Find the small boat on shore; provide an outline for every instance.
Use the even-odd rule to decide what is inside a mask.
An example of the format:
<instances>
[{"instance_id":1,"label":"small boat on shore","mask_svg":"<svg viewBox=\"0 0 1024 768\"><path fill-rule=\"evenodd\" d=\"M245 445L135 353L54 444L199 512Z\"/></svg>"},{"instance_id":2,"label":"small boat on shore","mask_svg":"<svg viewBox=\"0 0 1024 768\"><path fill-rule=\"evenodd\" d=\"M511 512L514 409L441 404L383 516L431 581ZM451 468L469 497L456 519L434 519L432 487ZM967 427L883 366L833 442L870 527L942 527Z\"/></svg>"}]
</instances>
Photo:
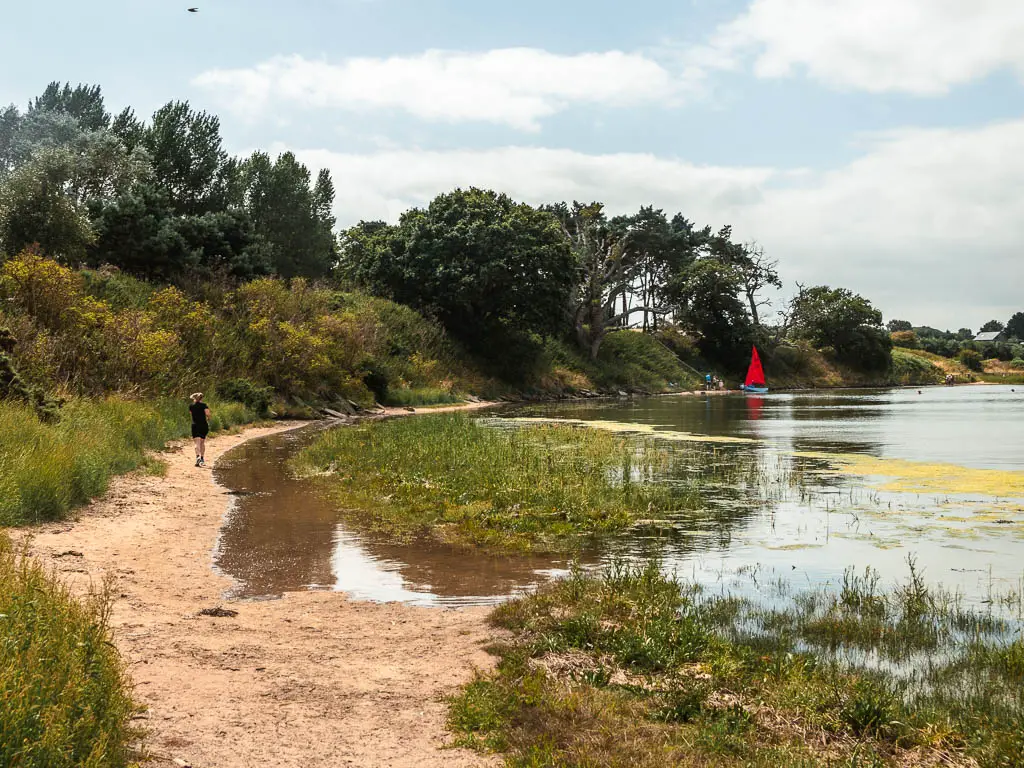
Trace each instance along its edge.
<instances>
[{"instance_id":1,"label":"small boat on shore","mask_svg":"<svg viewBox=\"0 0 1024 768\"><path fill-rule=\"evenodd\" d=\"M763 368L755 345L752 350L752 356L745 382L741 387L742 391L753 394L766 394L770 391L765 380Z\"/></svg>"}]
</instances>

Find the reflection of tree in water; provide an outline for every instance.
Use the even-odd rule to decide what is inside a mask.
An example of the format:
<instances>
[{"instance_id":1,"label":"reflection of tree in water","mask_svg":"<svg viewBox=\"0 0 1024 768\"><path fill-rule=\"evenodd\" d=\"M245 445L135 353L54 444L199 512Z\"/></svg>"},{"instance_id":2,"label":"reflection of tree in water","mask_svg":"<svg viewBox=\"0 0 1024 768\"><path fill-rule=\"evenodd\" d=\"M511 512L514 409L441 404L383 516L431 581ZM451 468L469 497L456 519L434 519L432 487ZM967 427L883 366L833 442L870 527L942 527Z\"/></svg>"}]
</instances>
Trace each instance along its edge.
<instances>
[{"instance_id":1,"label":"reflection of tree in water","mask_svg":"<svg viewBox=\"0 0 1024 768\"><path fill-rule=\"evenodd\" d=\"M835 474L828 460L765 449L760 445L730 445L699 443L675 443L665 447L665 460L659 464L657 476L646 473L645 480L664 484L670 488L676 501L673 512L660 521L648 521L608 544L610 553L640 556L663 555L670 552L676 557L712 549L728 548L737 534L777 511L780 505L798 499L810 502L820 491L843 486L847 480ZM642 475L634 469L634 478Z\"/></svg>"}]
</instances>

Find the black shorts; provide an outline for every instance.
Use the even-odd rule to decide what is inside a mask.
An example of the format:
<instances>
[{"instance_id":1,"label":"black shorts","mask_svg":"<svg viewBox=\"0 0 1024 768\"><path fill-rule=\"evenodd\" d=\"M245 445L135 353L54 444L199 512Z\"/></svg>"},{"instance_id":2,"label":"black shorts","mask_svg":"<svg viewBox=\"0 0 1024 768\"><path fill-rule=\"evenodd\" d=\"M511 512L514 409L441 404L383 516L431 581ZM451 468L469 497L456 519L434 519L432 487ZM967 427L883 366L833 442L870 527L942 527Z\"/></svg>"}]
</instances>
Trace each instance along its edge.
<instances>
[{"instance_id":1,"label":"black shorts","mask_svg":"<svg viewBox=\"0 0 1024 768\"><path fill-rule=\"evenodd\" d=\"M201 426L193 424L191 428L191 433L193 438L197 438L206 439L209 433L209 426Z\"/></svg>"}]
</instances>

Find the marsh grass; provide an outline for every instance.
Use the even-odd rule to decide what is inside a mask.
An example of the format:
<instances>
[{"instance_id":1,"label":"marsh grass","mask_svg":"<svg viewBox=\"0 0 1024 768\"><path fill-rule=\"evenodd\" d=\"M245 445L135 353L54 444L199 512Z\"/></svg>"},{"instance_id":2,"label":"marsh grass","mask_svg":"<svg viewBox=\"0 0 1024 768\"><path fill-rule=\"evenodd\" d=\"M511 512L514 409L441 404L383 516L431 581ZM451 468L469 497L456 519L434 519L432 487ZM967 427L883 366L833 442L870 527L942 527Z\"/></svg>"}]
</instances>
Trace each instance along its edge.
<instances>
[{"instance_id":1,"label":"marsh grass","mask_svg":"<svg viewBox=\"0 0 1024 768\"><path fill-rule=\"evenodd\" d=\"M303 475L325 475L325 486L340 508L380 529L401 537L428 535L450 542L490 547L543 550L572 549L590 536L622 530L642 518L659 518L678 508L696 505L698 497L691 486L672 487L649 482L669 461L669 452L647 441L585 429L555 425L505 426L483 423L461 414L439 414L413 419L388 420L327 432L295 459L292 466Z\"/></svg>"},{"instance_id":2,"label":"marsh grass","mask_svg":"<svg viewBox=\"0 0 1024 768\"><path fill-rule=\"evenodd\" d=\"M767 607L734 597L707 597L698 588L664 576L657 562L639 566L616 564L601 573L574 572L568 577L496 608L490 621L511 633L491 650L500 658L494 673L481 674L450 702L449 723L463 745L503 753L511 766L644 765L943 765L1018 766L1024 753L1024 650L1015 621L964 607L955 597L928 588L914 568L905 584L883 590L875 574L850 572L838 592L819 591L798 596L786 607Z\"/></svg>"},{"instance_id":3,"label":"marsh grass","mask_svg":"<svg viewBox=\"0 0 1024 768\"><path fill-rule=\"evenodd\" d=\"M112 398L103 400L73 400L62 407L60 421L55 424L42 423L30 407L0 400L0 525L25 525L64 518L71 509L103 493L112 477L137 469L159 473L158 462L148 456L148 452L164 447L169 440L188 436L190 423L186 404L177 400L136 401ZM211 402L212 417L211 426L214 431L229 429L256 420L256 415L241 404Z\"/></svg>"},{"instance_id":4,"label":"marsh grass","mask_svg":"<svg viewBox=\"0 0 1024 768\"><path fill-rule=\"evenodd\" d=\"M446 389L425 387L417 388L389 388L383 405L394 406L425 406L457 403L461 401L459 396Z\"/></svg>"},{"instance_id":5,"label":"marsh grass","mask_svg":"<svg viewBox=\"0 0 1024 768\"><path fill-rule=\"evenodd\" d=\"M46 574L40 565L13 549L9 538L0 534L0 733L0 765L22 768L116 768L130 764L130 745L136 735L130 724L137 707L132 702L123 665L110 641L107 625L109 601L105 593L92 595L83 603L74 599L62 585Z\"/></svg>"}]
</instances>

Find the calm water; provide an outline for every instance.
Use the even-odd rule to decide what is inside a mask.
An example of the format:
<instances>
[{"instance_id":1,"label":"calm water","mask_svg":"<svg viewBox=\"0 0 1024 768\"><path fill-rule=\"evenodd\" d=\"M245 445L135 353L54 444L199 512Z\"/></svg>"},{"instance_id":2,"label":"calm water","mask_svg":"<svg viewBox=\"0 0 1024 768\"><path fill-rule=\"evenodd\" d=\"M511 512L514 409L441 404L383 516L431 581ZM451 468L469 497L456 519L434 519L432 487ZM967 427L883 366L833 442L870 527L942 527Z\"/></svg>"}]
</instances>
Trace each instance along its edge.
<instances>
[{"instance_id":1,"label":"calm water","mask_svg":"<svg viewBox=\"0 0 1024 768\"><path fill-rule=\"evenodd\" d=\"M675 515L668 526L634 531L580 557L586 566L617 557L662 556L667 569L722 591L757 593L784 581L797 587L837 581L848 566L877 568L888 582L904 578L912 556L929 581L959 590L973 603L1024 586L1024 501L998 494L960 494L954 481L926 492L883 491L884 479L842 473L830 457L860 456L921 463L939 486L959 468L1024 473L1024 387L978 386L970 387L743 396L687 396L528 407L489 413L484 418L498 427L520 418L567 419L622 430L635 424L680 453L704 445L701 467L675 463L673 472L699 476L710 462L755 469L768 485L754 486L741 482L712 484L702 510ZM217 480L236 493L236 501L223 527L215 558L217 567L237 581L234 595L259 598L299 589L334 589L360 599L458 605L494 602L565 570L564 559L473 556L434 544L399 545L347 528L308 483L288 476L285 460L315 435L313 428L243 444L217 464Z\"/></svg>"}]
</instances>

